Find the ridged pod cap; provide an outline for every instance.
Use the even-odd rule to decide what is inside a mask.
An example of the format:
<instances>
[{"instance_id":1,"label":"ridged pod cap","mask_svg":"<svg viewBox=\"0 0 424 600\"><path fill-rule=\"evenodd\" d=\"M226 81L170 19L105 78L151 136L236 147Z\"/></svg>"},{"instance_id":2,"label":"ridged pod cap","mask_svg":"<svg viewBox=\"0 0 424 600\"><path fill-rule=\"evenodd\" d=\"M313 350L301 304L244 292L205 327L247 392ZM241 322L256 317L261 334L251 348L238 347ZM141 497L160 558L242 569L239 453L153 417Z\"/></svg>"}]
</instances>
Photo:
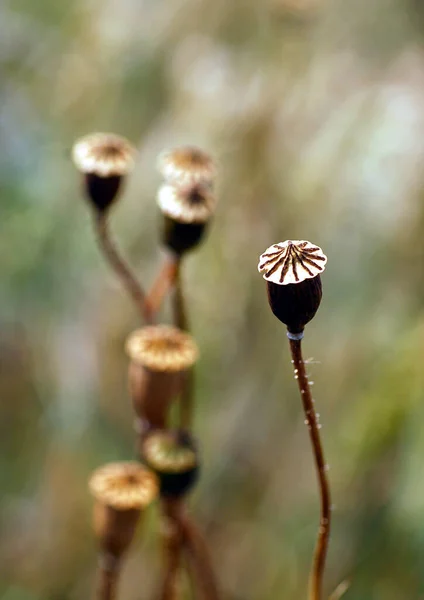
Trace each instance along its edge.
<instances>
[{"instance_id":1,"label":"ridged pod cap","mask_svg":"<svg viewBox=\"0 0 424 600\"><path fill-rule=\"evenodd\" d=\"M72 154L73 161L78 170L85 176L85 190L93 206L100 212L106 211L116 198L123 178L133 169L136 150L124 137L109 133L94 133L83 137L76 141L73 147Z\"/></svg>"},{"instance_id":2,"label":"ridged pod cap","mask_svg":"<svg viewBox=\"0 0 424 600\"><path fill-rule=\"evenodd\" d=\"M141 510L148 506L156 496L158 492L158 484L156 476L150 471L135 461L119 462L109 463L95 470L92 475L89 481L89 487L92 494L98 501L116 510L129 510L134 509Z\"/></svg>"},{"instance_id":3,"label":"ridged pod cap","mask_svg":"<svg viewBox=\"0 0 424 600\"><path fill-rule=\"evenodd\" d=\"M199 466L198 455L194 440L188 432L181 430L157 430L147 434L142 445L142 456L147 466L157 474L160 482L160 494L164 497L179 497L185 495L192 487L197 479Z\"/></svg>"},{"instance_id":4,"label":"ridged pod cap","mask_svg":"<svg viewBox=\"0 0 424 600\"><path fill-rule=\"evenodd\" d=\"M89 481L89 488L96 501L94 507L93 524L100 548L103 568L110 570L118 568L119 561L130 545L135 533L142 512L154 499L158 495L159 485L157 477L150 471L138 463L134 462L118 462L107 464L95 470Z\"/></svg>"},{"instance_id":5,"label":"ridged pod cap","mask_svg":"<svg viewBox=\"0 0 424 600\"><path fill-rule=\"evenodd\" d=\"M304 240L288 240L270 246L260 257L258 269L267 282L268 299L272 311L277 318L286 325L291 333L301 333L305 326L314 316L320 304L322 296L322 287L320 275L324 270L327 259L321 248Z\"/></svg>"},{"instance_id":6,"label":"ridged pod cap","mask_svg":"<svg viewBox=\"0 0 424 600\"><path fill-rule=\"evenodd\" d=\"M200 148L193 146L182 146L165 151L158 157L158 169L166 181L178 187L190 187L200 185L212 186L216 173L216 167L210 155Z\"/></svg>"},{"instance_id":7,"label":"ridged pod cap","mask_svg":"<svg viewBox=\"0 0 424 600\"><path fill-rule=\"evenodd\" d=\"M192 336L173 326L167 325L152 325L134 331L128 338L126 344L126 350L131 360L153 371L174 372L187 370L195 363L199 355L198 347Z\"/></svg>"}]
</instances>

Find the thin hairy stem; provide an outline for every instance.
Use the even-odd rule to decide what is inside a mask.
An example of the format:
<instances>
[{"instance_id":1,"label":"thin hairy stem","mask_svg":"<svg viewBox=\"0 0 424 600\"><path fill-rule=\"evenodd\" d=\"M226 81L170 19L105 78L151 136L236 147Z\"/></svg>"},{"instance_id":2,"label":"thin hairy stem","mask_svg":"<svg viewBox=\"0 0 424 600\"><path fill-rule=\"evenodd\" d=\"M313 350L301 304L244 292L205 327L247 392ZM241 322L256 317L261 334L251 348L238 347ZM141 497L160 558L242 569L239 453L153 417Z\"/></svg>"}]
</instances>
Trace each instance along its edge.
<instances>
[{"instance_id":1,"label":"thin hairy stem","mask_svg":"<svg viewBox=\"0 0 424 600\"><path fill-rule=\"evenodd\" d=\"M153 323L153 315L146 302L144 290L133 274L125 261L120 255L111 237L108 225L107 215L99 213L95 215L94 222L98 243L107 261L133 300L140 314L143 321L148 324Z\"/></svg>"},{"instance_id":2,"label":"thin hairy stem","mask_svg":"<svg viewBox=\"0 0 424 600\"><path fill-rule=\"evenodd\" d=\"M176 326L185 331L189 331L189 322L187 312L187 307L183 291L181 271L181 258L176 264L173 303L173 308L174 322ZM194 366L186 373L186 379L180 400L180 424L181 428L189 430L192 425L192 420L194 400Z\"/></svg>"},{"instance_id":3,"label":"thin hairy stem","mask_svg":"<svg viewBox=\"0 0 424 600\"><path fill-rule=\"evenodd\" d=\"M321 508L320 523L310 576L309 600L320 600L322 596L322 582L323 578L330 531L331 505L329 484L326 473L327 469L325 461L319 432L320 428L314 406L301 349L301 340L289 340L294 369L295 377L297 379L305 415L305 422L308 428L312 445L319 486Z\"/></svg>"},{"instance_id":4,"label":"thin hairy stem","mask_svg":"<svg viewBox=\"0 0 424 600\"><path fill-rule=\"evenodd\" d=\"M151 315L156 315L160 308L164 298L173 285L178 271L179 258L173 255L167 255L164 260L161 267L151 288L146 299L146 305Z\"/></svg>"},{"instance_id":5,"label":"thin hairy stem","mask_svg":"<svg viewBox=\"0 0 424 600\"><path fill-rule=\"evenodd\" d=\"M187 553L188 565L191 572L195 589L199 591L203 600L219 600L220 597L216 580L207 546L203 536L199 529L192 520L182 505L181 509L176 516L180 525L183 537L184 547Z\"/></svg>"},{"instance_id":6,"label":"thin hairy stem","mask_svg":"<svg viewBox=\"0 0 424 600\"><path fill-rule=\"evenodd\" d=\"M161 501L164 520L164 563L165 565L159 600L178 600L180 591L180 587L181 557L181 552L183 544L183 537L180 525L176 515L180 509L179 506L180 500L169 498Z\"/></svg>"},{"instance_id":7,"label":"thin hairy stem","mask_svg":"<svg viewBox=\"0 0 424 600\"><path fill-rule=\"evenodd\" d=\"M98 583L95 598L95 600L116 600L117 594L117 589L118 571L114 569L110 570L99 564L98 571Z\"/></svg>"}]
</instances>

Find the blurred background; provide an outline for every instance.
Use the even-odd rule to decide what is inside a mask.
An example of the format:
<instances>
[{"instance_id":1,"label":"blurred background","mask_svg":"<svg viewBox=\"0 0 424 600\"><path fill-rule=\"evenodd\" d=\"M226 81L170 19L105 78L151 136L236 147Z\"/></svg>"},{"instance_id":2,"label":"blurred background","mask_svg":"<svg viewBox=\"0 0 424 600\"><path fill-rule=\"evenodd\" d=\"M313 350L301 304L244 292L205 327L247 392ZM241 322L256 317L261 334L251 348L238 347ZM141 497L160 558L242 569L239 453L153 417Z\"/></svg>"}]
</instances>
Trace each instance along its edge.
<instances>
[{"instance_id":1,"label":"blurred background","mask_svg":"<svg viewBox=\"0 0 424 600\"><path fill-rule=\"evenodd\" d=\"M206 243L188 258L184 274L194 333L203 352L197 375L196 430L203 448L203 477L191 500L193 512L206 533L225 600L298 600L306 597L307 578L318 524L318 496L307 432L292 371L285 332L267 306L264 281L257 272L258 257L270 244L287 239L308 239L322 247L328 256L321 310L307 329L304 346L321 421L334 503L334 519L326 579L327 596L347 576L352 582L345 600L424 599L424 184L424 6L416 0L80 0L6 0L0 4L0 594L2 600L78 600L91 596L96 562L87 479L92 469L106 461L134 457L132 413L127 393L124 339L139 324L135 310L105 265L95 245L88 210L69 154L75 138L98 129L127 135L140 149L137 165L111 223L121 247L148 286L164 256L158 241L159 217L154 198L160 179L154 163L162 149L189 142L210 150L219 164L219 208ZM122 600L154 598L160 557L157 511L153 510L127 561L120 591ZM163 321L171 319L166 306Z\"/></svg>"}]
</instances>

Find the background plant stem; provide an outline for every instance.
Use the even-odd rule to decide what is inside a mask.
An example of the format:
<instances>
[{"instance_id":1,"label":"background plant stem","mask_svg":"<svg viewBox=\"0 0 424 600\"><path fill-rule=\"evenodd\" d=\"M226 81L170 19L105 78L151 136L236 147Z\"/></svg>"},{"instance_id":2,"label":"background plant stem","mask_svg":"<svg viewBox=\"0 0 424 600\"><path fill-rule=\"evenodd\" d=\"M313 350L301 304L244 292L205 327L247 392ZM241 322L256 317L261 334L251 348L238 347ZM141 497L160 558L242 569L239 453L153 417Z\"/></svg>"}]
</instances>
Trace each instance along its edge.
<instances>
[{"instance_id":1,"label":"background plant stem","mask_svg":"<svg viewBox=\"0 0 424 600\"><path fill-rule=\"evenodd\" d=\"M174 283L179 266L179 258L174 255L168 255L165 258L146 299L146 306L151 315L155 315L159 310L165 296Z\"/></svg>"},{"instance_id":2,"label":"background plant stem","mask_svg":"<svg viewBox=\"0 0 424 600\"><path fill-rule=\"evenodd\" d=\"M219 592L207 545L201 532L190 517L183 505L181 505L176 517L181 528L184 544L184 548L187 552L188 564L195 589L199 592L202 600L220 600Z\"/></svg>"},{"instance_id":3,"label":"background plant stem","mask_svg":"<svg viewBox=\"0 0 424 600\"><path fill-rule=\"evenodd\" d=\"M183 542L183 538L181 528L178 520L175 515L177 511L178 513L180 500L171 498L168 498L161 501L165 529L164 536L164 550L165 554L164 559L165 566L162 586L159 597L160 600L177 600L179 596L179 578L181 563L181 553Z\"/></svg>"},{"instance_id":4,"label":"background plant stem","mask_svg":"<svg viewBox=\"0 0 424 600\"><path fill-rule=\"evenodd\" d=\"M302 355L301 340L289 340L295 375L298 383L305 415L305 421L308 427L313 450L319 485L321 507L320 522L309 583L309 600L320 600L322 596L322 583L330 531L331 504L329 484L326 473L327 469L319 432L320 428L314 406L304 362Z\"/></svg>"},{"instance_id":5,"label":"background plant stem","mask_svg":"<svg viewBox=\"0 0 424 600\"><path fill-rule=\"evenodd\" d=\"M177 327L185 331L190 331L186 302L184 296L181 272L182 264L182 260L180 257L176 263L174 285L173 306L174 322ZM185 384L180 399L180 427L184 429L190 430L192 425L192 421L194 398L194 366L187 371Z\"/></svg>"},{"instance_id":6,"label":"background plant stem","mask_svg":"<svg viewBox=\"0 0 424 600\"><path fill-rule=\"evenodd\" d=\"M133 274L123 258L120 255L111 237L108 225L107 214L96 214L94 217L94 225L97 236L97 240L104 256L133 300L138 310L143 321L147 324L153 323L153 314L146 301L144 290Z\"/></svg>"}]
</instances>

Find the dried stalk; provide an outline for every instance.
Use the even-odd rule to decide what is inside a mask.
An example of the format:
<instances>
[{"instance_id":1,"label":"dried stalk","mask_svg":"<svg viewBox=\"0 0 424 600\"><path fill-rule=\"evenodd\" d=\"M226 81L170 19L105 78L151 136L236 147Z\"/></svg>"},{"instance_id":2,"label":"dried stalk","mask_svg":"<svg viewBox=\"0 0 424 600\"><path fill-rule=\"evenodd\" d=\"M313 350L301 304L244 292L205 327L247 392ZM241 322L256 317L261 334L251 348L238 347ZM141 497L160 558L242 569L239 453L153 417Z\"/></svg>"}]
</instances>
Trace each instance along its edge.
<instances>
[{"instance_id":1,"label":"dried stalk","mask_svg":"<svg viewBox=\"0 0 424 600\"><path fill-rule=\"evenodd\" d=\"M212 566L207 545L202 534L182 505L176 516L181 529L184 543L184 548L186 552L192 576L195 589L199 591L203 600L219 600L220 596L218 590L216 579Z\"/></svg>"},{"instance_id":2,"label":"dried stalk","mask_svg":"<svg viewBox=\"0 0 424 600\"><path fill-rule=\"evenodd\" d=\"M322 596L322 582L323 578L330 531L331 505L329 483L327 478L326 467L319 431L320 428L314 406L301 349L301 340L289 339L291 353L294 367L295 377L297 379L305 415L305 422L308 428L312 445L319 486L321 509L318 537L315 549L309 583L309 600L320 600Z\"/></svg>"},{"instance_id":3,"label":"dried stalk","mask_svg":"<svg viewBox=\"0 0 424 600\"><path fill-rule=\"evenodd\" d=\"M179 579L181 564L181 553L183 542L183 538L181 528L177 518L175 516L179 509L180 499L162 499L162 508L165 524L164 538L165 564L164 576L160 593L159 600L177 600L179 596Z\"/></svg>"},{"instance_id":4,"label":"dried stalk","mask_svg":"<svg viewBox=\"0 0 424 600\"><path fill-rule=\"evenodd\" d=\"M138 310L143 321L148 324L152 324L154 314L150 309L146 301L146 297L142 287L133 274L123 258L120 255L111 237L108 225L107 215L103 213L97 213L94 218L94 225L98 243L107 261L120 280L124 287L132 298Z\"/></svg>"},{"instance_id":5,"label":"dried stalk","mask_svg":"<svg viewBox=\"0 0 424 600\"><path fill-rule=\"evenodd\" d=\"M185 299L183 292L181 272L181 258L176 263L174 286L173 305L174 322L176 326L185 331L189 331L189 324ZM194 369L193 367L187 372L186 379L180 400L180 427L189 431L192 425L192 420L194 400Z\"/></svg>"},{"instance_id":6,"label":"dried stalk","mask_svg":"<svg viewBox=\"0 0 424 600\"><path fill-rule=\"evenodd\" d=\"M167 293L173 286L179 267L179 258L173 255L168 254L165 258L151 289L146 298L146 305L147 309L151 315L156 315L160 308L164 298Z\"/></svg>"}]
</instances>

